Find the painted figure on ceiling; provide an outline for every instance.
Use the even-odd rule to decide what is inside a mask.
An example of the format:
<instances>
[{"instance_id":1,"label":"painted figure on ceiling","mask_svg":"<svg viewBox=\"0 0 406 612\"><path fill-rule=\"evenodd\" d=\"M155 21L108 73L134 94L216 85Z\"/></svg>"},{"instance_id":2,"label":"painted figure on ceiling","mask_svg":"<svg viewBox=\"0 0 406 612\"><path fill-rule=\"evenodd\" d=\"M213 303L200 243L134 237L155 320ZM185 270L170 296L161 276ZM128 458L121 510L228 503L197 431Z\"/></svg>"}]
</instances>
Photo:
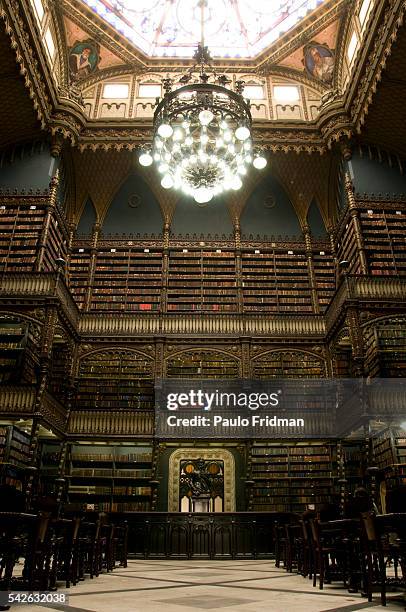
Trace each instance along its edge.
<instances>
[{"instance_id":1,"label":"painted figure on ceiling","mask_svg":"<svg viewBox=\"0 0 406 612\"><path fill-rule=\"evenodd\" d=\"M69 64L71 75L75 80L83 78L87 76L96 70L100 60L99 47L95 42L91 40L84 41L75 43L71 49L69 55Z\"/></svg>"},{"instance_id":2,"label":"painted figure on ceiling","mask_svg":"<svg viewBox=\"0 0 406 612\"><path fill-rule=\"evenodd\" d=\"M333 78L335 60L334 59L334 55L327 45L323 45L318 43L311 43L304 48L304 59L303 61L306 69L311 76L325 83L331 83Z\"/></svg>"}]
</instances>

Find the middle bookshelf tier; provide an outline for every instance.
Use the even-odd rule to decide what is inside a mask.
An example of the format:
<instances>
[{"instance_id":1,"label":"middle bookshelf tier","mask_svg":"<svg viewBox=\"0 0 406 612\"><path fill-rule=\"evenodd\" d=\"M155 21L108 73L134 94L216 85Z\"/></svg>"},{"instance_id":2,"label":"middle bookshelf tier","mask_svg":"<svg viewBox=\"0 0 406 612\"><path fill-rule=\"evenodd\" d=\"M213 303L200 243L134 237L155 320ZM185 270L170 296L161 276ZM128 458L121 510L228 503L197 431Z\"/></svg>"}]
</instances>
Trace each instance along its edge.
<instances>
[{"instance_id":1,"label":"middle bookshelf tier","mask_svg":"<svg viewBox=\"0 0 406 612\"><path fill-rule=\"evenodd\" d=\"M68 482L68 501L70 510L120 511L146 511L151 510L152 500L153 460L153 449L150 443L93 444L89 442L75 444L70 446L66 468L66 478Z\"/></svg>"},{"instance_id":2,"label":"middle bookshelf tier","mask_svg":"<svg viewBox=\"0 0 406 612\"><path fill-rule=\"evenodd\" d=\"M251 449L251 477L253 482L252 501L252 511L281 511L301 513L308 509L319 509L322 504L330 503L336 494L337 465L336 444L328 442L253 442Z\"/></svg>"}]
</instances>

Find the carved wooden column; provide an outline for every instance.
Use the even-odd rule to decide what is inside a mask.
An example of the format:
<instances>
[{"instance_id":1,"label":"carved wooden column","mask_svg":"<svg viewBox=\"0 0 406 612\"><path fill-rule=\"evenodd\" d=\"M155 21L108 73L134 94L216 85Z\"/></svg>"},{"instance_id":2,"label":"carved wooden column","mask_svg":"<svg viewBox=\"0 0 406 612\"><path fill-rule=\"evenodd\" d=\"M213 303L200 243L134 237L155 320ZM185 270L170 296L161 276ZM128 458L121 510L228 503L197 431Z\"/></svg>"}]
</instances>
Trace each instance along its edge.
<instances>
[{"instance_id":1,"label":"carved wooden column","mask_svg":"<svg viewBox=\"0 0 406 612\"><path fill-rule=\"evenodd\" d=\"M303 228L303 232L305 243L305 251L307 263L310 285L312 304L314 314L320 314L320 308L318 295L317 288L317 284L314 270L314 266L312 250L311 236L310 227L306 223Z\"/></svg>"},{"instance_id":2,"label":"carved wooden column","mask_svg":"<svg viewBox=\"0 0 406 612\"><path fill-rule=\"evenodd\" d=\"M51 180L50 185L49 197L47 205L42 229L37 248L35 266L35 271L37 272L42 271L43 267L44 258L47 246L48 237L50 224L56 207L59 181L59 170L56 170L55 174Z\"/></svg>"},{"instance_id":3,"label":"carved wooden column","mask_svg":"<svg viewBox=\"0 0 406 612\"><path fill-rule=\"evenodd\" d=\"M347 309L346 318L346 324L349 330L349 335L352 348L352 352L354 368L354 371L353 375L357 377L363 377L364 373L364 361L365 357L362 330L359 317L359 312L356 306L351 306Z\"/></svg>"},{"instance_id":4,"label":"carved wooden column","mask_svg":"<svg viewBox=\"0 0 406 612\"><path fill-rule=\"evenodd\" d=\"M234 224L235 253L235 270L236 288L237 310L241 314L244 310L243 295L242 272L242 266L241 243L241 231L239 219L235 219Z\"/></svg>"},{"instance_id":5,"label":"carved wooden column","mask_svg":"<svg viewBox=\"0 0 406 612\"><path fill-rule=\"evenodd\" d=\"M164 358L165 338L157 338L155 346L155 370L154 374L155 380L164 378Z\"/></svg>"},{"instance_id":6,"label":"carved wooden column","mask_svg":"<svg viewBox=\"0 0 406 612\"><path fill-rule=\"evenodd\" d=\"M368 273L368 266L364 243L358 209L357 208L354 193L354 187L350 177L349 173L345 173L345 186L349 210L351 219L352 227L356 241L357 251L359 261L362 274L367 275Z\"/></svg>"},{"instance_id":7,"label":"carved wooden column","mask_svg":"<svg viewBox=\"0 0 406 612\"><path fill-rule=\"evenodd\" d=\"M101 230L101 224L98 222L96 222L93 227L92 236L92 240L90 260L88 280L87 283L87 290L84 305L84 310L87 311L89 310L91 305L93 284L94 280L94 276L97 259L97 251L99 235Z\"/></svg>"},{"instance_id":8,"label":"carved wooden column","mask_svg":"<svg viewBox=\"0 0 406 612\"><path fill-rule=\"evenodd\" d=\"M162 277L160 304L160 312L167 313L168 284L169 266L169 247L170 225L169 223L165 222L163 230L163 241L162 264Z\"/></svg>"},{"instance_id":9,"label":"carved wooden column","mask_svg":"<svg viewBox=\"0 0 406 612\"><path fill-rule=\"evenodd\" d=\"M29 453L30 473L28 480L26 493L27 499L27 506L30 507L33 495L33 490L38 460L38 449L39 429L42 412L41 409L43 396L45 392L48 382L50 370L52 347L57 321L57 311L55 306L48 306L45 313L45 319L42 331L41 348L39 359L40 363L36 392Z\"/></svg>"},{"instance_id":10,"label":"carved wooden column","mask_svg":"<svg viewBox=\"0 0 406 612\"><path fill-rule=\"evenodd\" d=\"M335 277L335 288L337 288L339 283L339 271L338 266L336 246L335 243L334 228L330 223L327 228L327 230L329 238L331 253L333 258L334 263Z\"/></svg>"},{"instance_id":11,"label":"carved wooden column","mask_svg":"<svg viewBox=\"0 0 406 612\"><path fill-rule=\"evenodd\" d=\"M251 369L250 346L250 340L246 338L241 338L241 372L242 378L247 378L247 379L251 378Z\"/></svg>"},{"instance_id":12,"label":"carved wooden column","mask_svg":"<svg viewBox=\"0 0 406 612\"><path fill-rule=\"evenodd\" d=\"M75 233L75 224L71 222L68 225L68 232L67 255L66 278L67 287L70 287L70 278L71 280L70 268L73 242Z\"/></svg>"}]
</instances>

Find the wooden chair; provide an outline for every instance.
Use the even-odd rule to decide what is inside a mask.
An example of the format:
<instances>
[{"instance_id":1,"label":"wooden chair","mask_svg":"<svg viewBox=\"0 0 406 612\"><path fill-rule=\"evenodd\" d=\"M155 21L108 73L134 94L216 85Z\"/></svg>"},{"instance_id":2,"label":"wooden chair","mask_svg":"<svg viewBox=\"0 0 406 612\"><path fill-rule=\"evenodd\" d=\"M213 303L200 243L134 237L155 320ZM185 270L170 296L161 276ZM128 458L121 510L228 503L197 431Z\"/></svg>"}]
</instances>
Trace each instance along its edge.
<instances>
[{"instance_id":1,"label":"wooden chair","mask_svg":"<svg viewBox=\"0 0 406 612\"><path fill-rule=\"evenodd\" d=\"M372 601L374 585L378 584L380 587L381 606L386 606L386 569L385 558L381 534L375 519L375 514L371 512L361 513L361 526L362 562L364 589L370 603Z\"/></svg>"}]
</instances>

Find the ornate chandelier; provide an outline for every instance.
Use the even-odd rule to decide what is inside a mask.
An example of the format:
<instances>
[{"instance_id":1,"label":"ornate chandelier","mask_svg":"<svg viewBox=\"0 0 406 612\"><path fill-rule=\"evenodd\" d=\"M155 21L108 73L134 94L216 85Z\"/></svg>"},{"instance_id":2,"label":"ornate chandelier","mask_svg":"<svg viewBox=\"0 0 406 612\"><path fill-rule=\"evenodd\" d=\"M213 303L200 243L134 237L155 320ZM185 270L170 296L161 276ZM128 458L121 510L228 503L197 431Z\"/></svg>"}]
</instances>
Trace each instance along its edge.
<instances>
[{"instance_id":1,"label":"ornate chandelier","mask_svg":"<svg viewBox=\"0 0 406 612\"><path fill-rule=\"evenodd\" d=\"M152 146L144 146L139 157L139 163L144 166L155 164L162 177L161 184L163 188L180 190L193 197L197 203L203 204L208 202L215 196L227 191L240 189L249 165L261 170L268 163L260 150L253 145L250 102L243 97L244 81L236 81L234 92L226 86L231 82L225 75L217 76L211 65L211 58L207 47L203 46L204 0L200 3L202 15L202 41L194 55L195 64L179 81L181 86L172 91L173 82L170 78L163 79L164 97L157 104L153 119L154 131ZM214 84L208 81L214 77Z\"/></svg>"}]
</instances>

